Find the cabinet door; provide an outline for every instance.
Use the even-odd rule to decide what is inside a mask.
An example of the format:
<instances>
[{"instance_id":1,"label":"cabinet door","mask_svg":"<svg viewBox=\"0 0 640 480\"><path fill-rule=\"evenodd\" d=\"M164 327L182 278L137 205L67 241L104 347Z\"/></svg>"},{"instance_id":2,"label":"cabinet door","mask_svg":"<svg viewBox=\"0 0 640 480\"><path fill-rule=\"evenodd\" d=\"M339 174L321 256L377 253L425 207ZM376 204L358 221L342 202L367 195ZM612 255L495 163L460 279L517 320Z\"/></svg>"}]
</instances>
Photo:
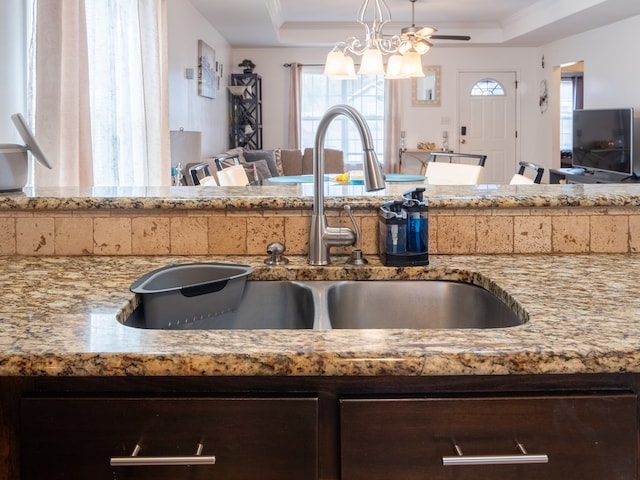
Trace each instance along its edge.
<instances>
[{"instance_id":1,"label":"cabinet door","mask_svg":"<svg viewBox=\"0 0 640 480\"><path fill-rule=\"evenodd\" d=\"M21 478L25 480L58 479L96 480L131 479L177 480L224 479L317 479L317 400L313 398L187 398L24 398L21 407ZM112 457L130 457L137 444L140 448L137 458L156 459L162 464L150 466L112 466ZM201 457L215 457L215 464L197 465L188 458L195 456L198 444L202 445ZM164 457L187 459L187 465L165 465Z\"/></svg>"},{"instance_id":2,"label":"cabinet door","mask_svg":"<svg viewBox=\"0 0 640 480\"><path fill-rule=\"evenodd\" d=\"M342 480L439 479L520 479L605 480L637 478L637 397L631 394L588 396L430 399L344 399L340 401L341 453ZM491 464L498 457L508 456L506 461L520 462L532 457L523 457L516 444L521 444L529 454L547 455L548 463ZM470 465L444 465L443 458L458 460L461 452L465 461L475 455L480 464Z\"/></svg>"}]
</instances>

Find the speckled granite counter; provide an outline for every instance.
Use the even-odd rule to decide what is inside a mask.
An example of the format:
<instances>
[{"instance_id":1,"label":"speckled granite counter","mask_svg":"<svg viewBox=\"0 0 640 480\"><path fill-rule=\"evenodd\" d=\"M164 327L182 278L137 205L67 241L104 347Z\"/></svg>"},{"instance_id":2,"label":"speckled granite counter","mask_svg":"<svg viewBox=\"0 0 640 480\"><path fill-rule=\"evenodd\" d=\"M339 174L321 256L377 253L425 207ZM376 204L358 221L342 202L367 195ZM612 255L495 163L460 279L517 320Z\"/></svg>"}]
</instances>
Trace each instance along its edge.
<instances>
[{"instance_id":1,"label":"speckled granite counter","mask_svg":"<svg viewBox=\"0 0 640 480\"><path fill-rule=\"evenodd\" d=\"M197 376L233 376L456 375L640 372L640 300L637 277L640 266L640 255L582 255L560 256L535 255L531 256L436 256L429 267L404 269L384 268L374 263L363 269L347 269L339 265L322 268L307 268L303 258L293 258L290 267L265 268L260 257L28 257L12 256L0 258L1 306L0 375ZM133 329L122 325L115 319L120 309L130 307L135 297L127 290L131 282L141 274L171 261L186 262L195 260L240 262L256 264L255 279L327 279L436 278L463 279L504 291L528 313L529 322L521 326L496 330L220 331L166 331Z\"/></svg>"},{"instance_id":2,"label":"speckled granite counter","mask_svg":"<svg viewBox=\"0 0 640 480\"><path fill-rule=\"evenodd\" d=\"M74 187L26 189L20 192L0 193L0 210L29 209L48 210L103 209L247 209L296 209L312 207L313 185L309 184L283 184L247 187L151 187L113 188L109 187L79 188ZM431 207L437 208L554 207L597 207L601 206L622 207L640 205L640 184L568 184L564 185L500 185L442 186L424 185ZM328 208L341 208L347 200L356 208L376 208L384 201L394 199L420 183L387 183L387 188L377 192L366 192L363 186L345 186L337 184L327 184L326 203Z\"/></svg>"}]
</instances>

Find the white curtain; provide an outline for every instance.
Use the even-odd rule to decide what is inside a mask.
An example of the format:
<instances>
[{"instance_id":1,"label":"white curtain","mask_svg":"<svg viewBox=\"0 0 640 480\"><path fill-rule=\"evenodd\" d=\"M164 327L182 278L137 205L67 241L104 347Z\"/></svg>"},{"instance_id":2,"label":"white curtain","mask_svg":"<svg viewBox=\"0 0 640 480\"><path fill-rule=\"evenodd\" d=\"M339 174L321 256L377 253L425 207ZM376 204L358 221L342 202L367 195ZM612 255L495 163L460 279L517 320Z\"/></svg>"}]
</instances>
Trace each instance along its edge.
<instances>
[{"instance_id":1,"label":"white curtain","mask_svg":"<svg viewBox=\"0 0 640 480\"><path fill-rule=\"evenodd\" d=\"M49 180L43 168L36 171L35 184L91 186L157 186L170 184L170 158L168 110L166 27L166 0L39 0L38 5L36 79L36 129L39 140L44 134L47 141L42 147L47 149L59 139L58 157L54 157L54 178ZM73 81L47 82L47 78L60 78L60 72L70 72ZM51 52L61 52L55 62L46 59ZM49 14L62 20L51 25ZM51 98L61 100L52 103ZM43 62L48 68L43 71Z\"/></svg>"},{"instance_id":2,"label":"white curtain","mask_svg":"<svg viewBox=\"0 0 640 480\"><path fill-rule=\"evenodd\" d=\"M84 0L47 0L38 2L36 15L37 39L35 67L35 131L39 143L54 167L50 171L36 161L34 175L35 186L91 186L93 181L90 108L88 84L88 60Z\"/></svg>"},{"instance_id":3,"label":"white curtain","mask_svg":"<svg viewBox=\"0 0 640 480\"><path fill-rule=\"evenodd\" d=\"M302 66L298 63L290 63L290 84L289 107L288 147L290 149L300 149L301 105L301 92L302 88L301 79Z\"/></svg>"},{"instance_id":4,"label":"white curtain","mask_svg":"<svg viewBox=\"0 0 640 480\"><path fill-rule=\"evenodd\" d=\"M384 167L385 172L390 173L400 173L400 157L399 153L400 147L401 116L400 105L400 91L399 80L386 80L385 83L385 139L384 143L385 147L384 158L385 158Z\"/></svg>"}]
</instances>

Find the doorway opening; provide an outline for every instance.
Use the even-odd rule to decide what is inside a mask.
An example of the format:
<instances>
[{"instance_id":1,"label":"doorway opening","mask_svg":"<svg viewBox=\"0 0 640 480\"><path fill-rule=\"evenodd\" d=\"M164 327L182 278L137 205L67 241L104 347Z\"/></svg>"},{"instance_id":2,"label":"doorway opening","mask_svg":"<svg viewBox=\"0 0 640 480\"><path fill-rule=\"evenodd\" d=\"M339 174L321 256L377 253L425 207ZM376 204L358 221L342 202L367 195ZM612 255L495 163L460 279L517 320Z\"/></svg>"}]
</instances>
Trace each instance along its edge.
<instances>
[{"instance_id":1,"label":"doorway opening","mask_svg":"<svg viewBox=\"0 0 640 480\"><path fill-rule=\"evenodd\" d=\"M517 169L517 129L516 125L517 113L517 71L460 71L458 75L458 119L459 123L458 148L459 153L487 155L486 162L482 174L481 183L494 184L508 184Z\"/></svg>"},{"instance_id":2,"label":"doorway opening","mask_svg":"<svg viewBox=\"0 0 640 480\"><path fill-rule=\"evenodd\" d=\"M573 110L584 108L584 61L579 61L573 63L562 65L560 75L560 119L559 123L560 157L561 168L568 168L572 166L573 132Z\"/></svg>"}]
</instances>

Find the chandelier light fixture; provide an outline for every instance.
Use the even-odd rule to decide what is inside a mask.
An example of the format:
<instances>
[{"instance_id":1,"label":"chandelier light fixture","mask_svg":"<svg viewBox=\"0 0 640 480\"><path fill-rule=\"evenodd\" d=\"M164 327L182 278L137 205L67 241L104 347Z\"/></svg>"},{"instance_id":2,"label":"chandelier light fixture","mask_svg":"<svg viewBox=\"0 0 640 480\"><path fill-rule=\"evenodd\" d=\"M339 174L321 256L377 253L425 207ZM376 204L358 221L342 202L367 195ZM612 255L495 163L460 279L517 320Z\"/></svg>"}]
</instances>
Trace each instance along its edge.
<instances>
[{"instance_id":1,"label":"chandelier light fixture","mask_svg":"<svg viewBox=\"0 0 640 480\"><path fill-rule=\"evenodd\" d=\"M385 75L385 78L394 79L424 76L421 57L430 49L431 45L427 40L416 35L418 30L415 26L415 0L410 0L412 4L414 22L411 27L403 28L401 35L384 36L382 31L385 24L391 21L391 13L384 0L364 0L358 12L357 21L365 28L365 36L364 41L355 37L349 37L345 42L338 42L327 56L325 65L324 74L333 78L344 79L352 79L356 78L355 66L352 54L361 57L360 67L358 71L358 75ZM388 57L387 68L385 73L384 56Z\"/></svg>"}]
</instances>

